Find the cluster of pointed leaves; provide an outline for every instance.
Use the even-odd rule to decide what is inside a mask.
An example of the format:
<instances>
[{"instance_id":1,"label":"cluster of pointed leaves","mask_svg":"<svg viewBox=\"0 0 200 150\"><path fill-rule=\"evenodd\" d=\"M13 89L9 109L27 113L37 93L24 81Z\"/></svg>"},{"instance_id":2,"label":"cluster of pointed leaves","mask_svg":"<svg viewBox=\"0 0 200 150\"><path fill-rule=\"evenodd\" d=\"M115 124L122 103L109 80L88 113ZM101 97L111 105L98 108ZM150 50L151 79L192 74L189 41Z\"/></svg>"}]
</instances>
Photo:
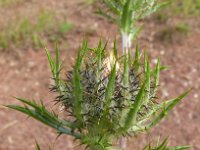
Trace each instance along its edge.
<instances>
[{"instance_id":1,"label":"cluster of pointed leaves","mask_svg":"<svg viewBox=\"0 0 200 150\"><path fill-rule=\"evenodd\" d=\"M124 33L131 34L132 38L134 38L138 32L139 30L139 28L135 27L134 29L134 24L139 20L155 12L168 3L164 2L158 2L158 0L101 0L105 6L103 7L98 9L97 13L106 18L116 23L120 26L120 28ZM104 8L106 7L107 9Z\"/></svg>"},{"instance_id":2,"label":"cluster of pointed leaves","mask_svg":"<svg viewBox=\"0 0 200 150\"><path fill-rule=\"evenodd\" d=\"M185 150L191 148L191 146L183 146L169 147L168 144L167 138L165 139L164 140L162 143L159 143L158 141L157 146L154 147L150 144L144 147L143 150Z\"/></svg>"},{"instance_id":3,"label":"cluster of pointed leaves","mask_svg":"<svg viewBox=\"0 0 200 150\"><path fill-rule=\"evenodd\" d=\"M23 106L13 105L6 106L24 113L57 130L61 134L67 134L73 136L81 142L91 149L101 150L105 150L112 146L112 140L118 137L130 135L141 131L145 131L156 125L160 120L164 118L171 109L186 96L188 92L186 92L174 99L162 102L163 103L157 103L155 98L159 83L159 76L161 68L159 58L156 67L151 69L146 53L143 58L137 47L134 59L130 54L123 56L118 56L116 45L115 42L112 52L106 52L107 42L104 46L100 40L98 48L89 48L87 42L84 41L78 53L76 62L72 70L67 73L67 79L60 79L61 64L58 49L56 51L56 60L53 59L48 50L46 50L47 55L55 83L55 85L52 89L59 93L56 100L65 106L65 110L71 115L70 119L66 115L66 120L61 119L55 114L48 111L43 104L39 104L33 101L27 100L28 99L16 98L26 105ZM108 61L108 57L113 58Z\"/></svg>"},{"instance_id":4,"label":"cluster of pointed leaves","mask_svg":"<svg viewBox=\"0 0 200 150\"><path fill-rule=\"evenodd\" d=\"M167 144L167 138L160 144L158 141L157 146L154 147L150 144L149 144L142 149L144 150L185 150L191 148L191 146L183 146L169 147L167 146L168 142ZM40 146L36 141L36 150L41 150ZM49 150L51 150L50 147Z\"/></svg>"}]
</instances>

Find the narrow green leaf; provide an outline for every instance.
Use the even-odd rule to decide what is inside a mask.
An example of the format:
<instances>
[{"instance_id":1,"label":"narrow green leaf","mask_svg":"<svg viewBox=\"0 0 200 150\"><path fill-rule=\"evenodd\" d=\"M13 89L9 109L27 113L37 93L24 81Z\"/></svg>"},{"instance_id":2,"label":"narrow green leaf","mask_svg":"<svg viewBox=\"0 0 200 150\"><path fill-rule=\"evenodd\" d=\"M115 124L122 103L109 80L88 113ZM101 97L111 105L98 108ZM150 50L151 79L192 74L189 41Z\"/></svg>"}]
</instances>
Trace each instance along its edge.
<instances>
[{"instance_id":1,"label":"narrow green leaf","mask_svg":"<svg viewBox=\"0 0 200 150\"><path fill-rule=\"evenodd\" d=\"M155 76L154 87L152 97L155 97L156 95L159 84L160 72L160 59L158 58L155 72Z\"/></svg>"},{"instance_id":2,"label":"narrow green leaf","mask_svg":"<svg viewBox=\"0 0 200 150\"><path fill-rule=\"evenodd\" d=\"M168 149L170 150L184 150L192 148L192 146L176 146L178 147L170 148Z\"/></svg>"},{"instance_id":3,"label":"narrow green leaf","mask_svg":"<svg viewBox=\"0 0 200 150\"><path fill-rule=\"evenodd\" d=\"M114 51L114 55L117 61L118 57L117 46L117 43L115 42L117 42L115 38L114 42L113 51Z\"/></svg>"},{"instance_id":4,"label":"narrow green leaf","mask_svg":"<svg viewBox=\"0 0 200 150\"><path fill-rule=\"evenodd\" d=\"M82 44L82 46L78 53L78 55L76 63L74 70L74 76L73 80L74 88L73 92L74 90L73 96L74 94L74 105L73 110L78 120L82 122L83 121L82 110L83 93L82 88L80 76L80 69L84 58L87 50L88 50L88 44L86 40L84 40Z\"/></svg>"},{"instance_id":5,"label":"narrow green leaf","mask_svg":"<svg viewBox=\"0 0 200 150\"><path fill-rule=\"evenodd\" d=\"M112 0L104 0L104 2L107 6L107 8L108 6L110 10L114 13L118 15L120 15L121 11L122 11L119 4Z\"/></svg>"},{"instance_id":6,"label":"narrow green leaf","mask_svg":"<svg viewBox=\"0 0 200 150\"><path fill-rule=\"evenodd\" d=\"M129 78L129 67L128 64L129 66L128 62L128 58L126 57L128 57L126 53L124 56L124 68L123 81L124 87L127 87L128 86Z\"/></svg>"},{"instance_id":7,"label":"narrow green leaf","mask_svg":"<svg viewBox=\"0 0 200 150\"><path fill-rule=\"evenodd\" d=\"M156 125L163 117L165 117L166 114L178 103L188 94L190 90L188 91L187 91L178 97L170 100L165 101L159 104L153 106L151 110L152 111L150 111L142 117L142 118L137 124L132 126L131 129L132 132L145 131ZM159 110L162 110L160 114L157 114L161 111ZM153 120L152 122L152 118L156 118Z\"/></svg>"},{"instance_id":8,"label":"narrow green leaf","mask_svg":"<svg viewBox=\"0 0 200 150\"><path fill-rule=\"evenodd\" d=\"M44 112L39 112L32 109L30 109L27 107L23 107L16 105L7 105L6 107L19 111L29 116L34 118L39 121L57 130L61 133L70 135L74 136L74 137L79 139L80 137L80 135L76 133L72 133L72 131L71 130L67 128L62 126L62 122L52 122L47 116L42 114Z\"/></svg>"},{"instance_id":9,"label":"narrow green leaf","mask_svg":"<svg viewBox=\"0 0 200 150\"><path fill-rule=\"evenodd\" d=\"M55 64L51 55L47 48L45 48L46 53L49 63L53 76L54 76L54 74Z\"/></svg>"},{"instance_id":10,"label":"narrow green leaf","mask_svg":"<svg viewBox=\"0 0 200 150\"><path fill-rule=\"evenodd\" d=\"M113 94L115 87L116 73L116 63L115 63L110 74L109 80L107 86L105 94L105 109L106 107L105 112L104 114L108 113L108 109L110 106L112 99Z\"/></svg>"},{"instance_id":11,"label":"narrow green leaf","mask_svg":"<svg viewBox=\"0 0 200 150\"><path fill-rule=\"evenodd\" d=\"M136 123L136 120L137 114L141 106L143 98L145 92L146 82L144 82L140 90L139 91L138 95L137 95L134 103L132 107L128 113L128 114L126 118L125 125L125 129L128 129Z\"/></svg>"},{"instance_id":12,"label":"narrow green leaf","mask_svg":"<svg viewBox=\"0 0 200 150\"><path fill-rule=\"evenodd\" d=\"M58 117L54 114L48 111L42 103L41 104L37 104L36 102L28 100L29 99L17 98L16 99L27 105L32 107L37 112L39 112L46 117L52 122L57 122L59 121ZM72 123L65 120L64 123L67 127L71 127L72 125Z\"/></svg>"},{"instance_id":13,"label":"narrow green leaf","mask_svg":"<svg viewBox=\"0 0 200 150\"><path fill-rule=\"evenodd\" d=\"M168 66L161 66L160 64L160 72L163 71L169 70L171 68ZM156 68L155 68L151 70L151 76L156 76Z\"/></svg>"},{"instance_id":14,"label":"narrow green leaf","mask_svg":"<svg viewBox=\"0 0 200 150\"><path fill-rule=\"evenodd\" d=\"M131 5L131 0L127 0L123 8L123 10L121 18L121 27L123 31L124 32L128 34L130 32L131 26L130 28L132 18L130 9Z\"/></svg>"},{"instance_id":15,"label":"narrow green leaf","mask_svg":"<svg viewBox=\"0 0 200 150\"><path fill-rule=\"evenodd\" d=\"M190 91L191 90L185 92L175 99L174 100L174 101L165 108L152 122L149 126L148 128L150 128L154 126L164 118L169 112L171 110L186 96Z\"/></svg>"},{"instance_id":16,"label":"narrow green leaf","mask_svg":"<svg viewBox=\"0 0 200 150\"><path fill-rule=\"evenodd\" d=\"M36 150L41 150L39 145L36 140Z\"/></svg>"},{"instance_id":17,"label":"narrow green leaf","mask_svg":"<svg viewBox=\"0 0 200 150\"><path fill-rule=\"evenodd\" d=\"M56 58L55 69L54 73L55 71L55 77L54 75L56 86L60 89L61 93L63 91L61 83L61 79L60 81L59 77L61 69L61 62L59 52L58 46L56 46Z\"/></svg>"},{"instance_id":18,"label":"narrow green leaf","mask_svg":"<svg viewBox=\"0 0 200 150\"><path fill-rule=\"evenodd\" d=\"M135 55L134 65L133 63L134 66L133 66L136 73L137 75L139 73L140 63L140 57L139 48L137 44L136 48Z\"/></svg>"},{"instance_id":19,"label":"narrow green leaf","mask_svg":"<svg viewBox=\"0 0 200 150\"><path fill-rule=\"evenodd\" d=\"M150 94L151 82L150 77L151 79L150 72L150 67L149 62L150 61L146 60L146 64L147 62L146 67L145 78L146 82L145 93L144 100L143 104L145 105L149 102L150 98ZM147 59L146 57L145 59Z\"/></svg>"},{"instance_id":20,"label":"narrow green leaf","mask_svg":"<svg viewBox=\"0 0 200 150\"><path fill-rule=\"evenodd\" d=\"M81 66L86 53L88 49L88 44L87 40L83 40L82 45L78 52L78 58L77 56L76 67L75 65L76 69L80 69Z\"/></svg>"},{"instance_id":21,"label":"narrow green leaf","mask_svg":"<svg viewBox=\"0 0 200 150\"><path fill-rule=\"evenodd\" d=\"M73 81L74 87L74 91L73 89L74 95L73 93L74 97L74 107L73 107L75 115L76 115L77 119L79 119L81 122L82 120L83 119L81 114L82 110L82 101L83 101L82 97L83 93L81 84L80 77L79 68L78 68L76 69L75 69Z\"/></svg>"},{"instance_id":22,"label":"narrow green leaf","mask_svg":"<svg viewBox=\"0 0 200 150\"><path fill-rule=\"evenodd\" d=\"M100 73L102 68L102 39L100 39L97 50L96 55L97 53L97 82L99 82Z\"/></svg>"},{"instance_id":23,"label":"narrow green leaf","mask_svg":"<svg viewBox=\"0 0 200 150\"><path fill-rule=\"evenodd\" d=\"M168 145L168 141L167 138L165 139L164 140L161 144L158 143L156 147L153 148L151 145L152 144L149 144L142 149L144 150L183 150L191 148L191 146L178 146L169 148L167 145Z\"/></svg>"},{"instance_id":24,"label":"narrow green leaf","mask_svg":"<svg viewBox=\"0 0 200 150\"><path fill-rule=\"evenodd\" d=\"M165 150L167 147L167 141L168 139L167 138L165 139L164 140L156 149L157 150Z\"/></svg>"},{"instance_id":25,"label":"narrow green leaf","mask_svg":"<svg viewBox=\"0 0 200 150\"><path fill-rule=\"evenodd\" d=\"M166 6L170 4L170 1L166 1L155 5L152 9L152 11L150 11L150 14L155 12ZM148 14L149 13L145 14L148 15Z\"/></svg>"},{"instance_id":26,"label":"narrow green leaf","mask_svg":"<svg viewBox=\"0 0 200 150\"><path fill-rule=\"evenodd\" d=\"M147 68L147 60L148 62L147 58L147 54L145 49L144 52L144 71L146 74Z\"/></svg>"},{"instance_id":27,"label":"narrow green leaf","mask_svg":"<svg viewBox=\"0 0 200 150\"><path fill-rule=\"evenodd\" d=\"M59 75L61 70L61 64L60 60L58 47L56 45L56 59L54 62L53 58L50 53L47 49L45 49L46 53L50 66L50 67L53 77L55 83L55 87L56 86L58 91L60 92L58 93L62 93L63 91L62 80L59 79Z\"/></svg>"},{"instance_id":28,"label":"narrow green leaf","mask_svg":"<svg viewBox=\"0 0 200 150\"><path fill-rule=\"evenodd\" d=\"M148 130L150 127L151 122L152 118L157 116L158 118L158 112L159 114L160 110L165 110L166 108L167 107L174 104L176 101L177 103L177 98L173 98L175 99L168 100L161 103L153 106L151 110L152 111L150 111L144 115L140 121L138 121L137 125L133 126L131 129L132 132L143 131Z\"/></svg>"},{"instance_id":29,"label":"narrow green leaf","mask_svg":"<svg viewBox=\"0 0 200 150\"><path fill-rule=\"evenodd\" d=\"M105 58L105 52L108 44L108 40L107 40L102 50L102 55L101 53L103 59L104 56Z\"/></svg>"},{"instance_id":30,"label":"narrow green leaf","mask_svg":"<svg viewBox=\"0 0 200 150\"><path fill-rule=\"evenodd\" d=\"M100 9L99 9L95 12L100 15L101 15L101 16L106 18L112 22L115 22L113 23L117 22L117 19L105 12Z\"/></svg>"},{"instance_id":31,"label":"narrow green leaf","mask_svg":"<svg viewBox=\"0 0 200 150\"><path fill-rule=\"evenodd\" d=\"M60 70L60 59L59 52L58 45L56 45L56 74L57 72L57 75Z\"/></svg>"}]
</instances>

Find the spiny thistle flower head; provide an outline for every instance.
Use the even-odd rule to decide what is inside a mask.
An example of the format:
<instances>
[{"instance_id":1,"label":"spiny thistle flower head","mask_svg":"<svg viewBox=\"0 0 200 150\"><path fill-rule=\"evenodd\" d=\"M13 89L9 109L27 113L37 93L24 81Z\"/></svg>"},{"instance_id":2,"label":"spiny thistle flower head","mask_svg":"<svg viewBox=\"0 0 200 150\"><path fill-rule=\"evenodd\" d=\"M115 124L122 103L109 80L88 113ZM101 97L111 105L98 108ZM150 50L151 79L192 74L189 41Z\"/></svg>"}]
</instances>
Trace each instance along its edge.
<instances>
[{"instance_id":1,"label":"spiny thistle flower head","mask_svg":"<svg viewBox=\"0 0 200 150\"><path fill-rule=\"evenodd\" d=\"M142 55L139 53L139 49L137 46L134 58L133 59L129 51L128 55L121 56L119 55L116 47L116 41L113 49L109 51L106 51L107 43L103 46L101 39L97 48L89 48L86 41L84 41L80 49L73 69L67 72L67 76L62 80L60 76L61 66L62 68L58 48L56 51L56 60L54 60L47 49L46 51L55 84L52 88L52 90L58 92L57 102L61 103L68 115L73 117L66 116L64 119L59 118L55 113L49 112L43 104L39 104L33 101L21 98L16 98L20 101L25 104L25 106L9 105L7 107L17 110L26 114L55 129L61 134L65 134L70 135L77 139L89 149L92 150L105 150L112 149L113 144L113 140L122 136L126 136L147 130L154 126L179 102L183 99L188 92L184 93L178 97L161 103L156 103L156 95L159 82L159 73L164 68L160 66L160 60L158 59L157 64L154 68L150 69L150 64L146 54Z\"/></svg>"},{"instance_id":2,"label":"spiny thistle flower head","mask_svg":"<svg viewBox=\"0 0 200 150\"><path fill-rule=\"evenodd\" d=\"M85 135L82 141L84 144L100 146L97 141L106 142L102 145L110 145L110 138L124 136L141 131L147 130L156 124L160 120L164 117L162 115L154 116L157 112L164 108L164 104L157 104L156 99L156 94L159 82L159 75L161 68L159 58L155 68L150 70L150 65L146 54L141 58L142 56L139 52L139 47L136 48L135 58L133 59L130 53L123 56L119 56L115 42L113 50L106 51L107 42L103 47L101 40L97 48L88 48L86 40L83 44L81 49L78 54L77 60L72 70L68 71L66 79L61 81L60 79L54 83L59 83L52 88L60 93L56 100L63 104L69 115L73 117L74 131L77 130ZM175 102L174 100L166 103L166 107L168 107ZM176 98L176 102L180 101Z\"/></svg>"}]
</instances>

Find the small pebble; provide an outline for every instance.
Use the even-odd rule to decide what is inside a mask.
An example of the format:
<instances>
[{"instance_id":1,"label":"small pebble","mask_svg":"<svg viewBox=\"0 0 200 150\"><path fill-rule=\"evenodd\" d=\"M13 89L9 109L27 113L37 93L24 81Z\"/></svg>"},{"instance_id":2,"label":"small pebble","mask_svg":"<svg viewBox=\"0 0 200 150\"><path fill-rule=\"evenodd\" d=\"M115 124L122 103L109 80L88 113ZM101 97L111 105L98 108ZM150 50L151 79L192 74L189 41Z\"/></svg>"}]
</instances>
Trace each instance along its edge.
<instances>
[{"instance_id":1,"label":"small pebble","mask_svg":"<svg viewBox=\"0 0 200 150\"><path fill-rule=\"evenodd\" d=\"M194 98L198 98L198 94L194 94Z\"/></svg>"},{"instance_id":2,"label":"small pebble","mask_svg":"<svg viewBox=\"0 0 200 150\"><path fill-rule=\"evenodd\" d=\"M23 87L22 90L24 92L26 92L27 91L25 87Z\"/></svg>"},{"instance_id":3,"label":"small pebble","mask_svg":"<svg viewBox=\"0 0 200 150\"><path fill-rule=\"evenodd\" d=\"M188 116L189 119L193 119L193 114L191 113L189 113Z\"/></svg>"},{"instance_id":4,"label":"small pebble","mask_svg":"<svg viewBox=\"0 0 200 150\"><path fill-rule=\"evenodd\" d=\"M61 104L59 106L59 110L60 112L64 112L65 108L65 106Z\"/></svg>"},{"instance_id":5,"label":"small pebble","mask_svg":"<svg viewBox=\"0 0 200 150\"><path fill-rule=\"evenodd\" d=\"M13 140L11 136L8 137L8 141L11 145L13 142Z\"/></svg>"},{"instance_id":6,"label":"small pebble","mask_svg":"<svg viewBox=\"0 0 200 150\"><path fill-rule=\"evenodd\" d=\"M192 68L192 71L190 72L195 73L197 72L197 69L196 68Z\"/></svg>"},{"instance_id":7,"label":"small pebble","mask_svg":"<svg viewBox=\"0 0 200 150\"><path fill-rule=\"evenodd\" d=\"M39 86L40 85L39 82L35 82L35 86Z\"/></svg>"},{"instance_id":8,"label":"small pebble","mask_svg":"<svg viewBox=\"0 0 200 150\"><path fill-rule=\"evenodd\" d=\"M36 92L35 95L37 97L39 97L39 93Z\"/></svg>"},{"instance_id":9,"label":"small pebble","mask_svg":"<svg viewBox=\"0 0 200 150\"><path fill-rule=\"evenodd\" d=\"M95 23L93 24L95 28L98 28L99 24L97 23Z\"/></svg>"},{"instance_id":10,"label":"small pebble","mask_svg":"<svg viewBox=\"0 0 200 150\"><path fill-rule=\"evenodd\" d=\"M31 68L35 66L35 62L33 61L29 61L28 64L29 67Z\"/></svg>"},{"instance_id":11,"label":"small pebble","mask_svg":"<svg viewBox=\"0 0 200 150\"><path fill-rule=\"evenodd\" d=\"M170 78L175 78L175 75L174 74L170 74Z\"/></svg>"},{"instance_id":12,"label":"small pebble","mask_svg":"<svg viewBox=\"0 0 200 150\"><path fill-rule=\"evenodd\" d=\"M157 59L153 59L152 62L155 64L157 64Z\"/></svg>"},{"instance_id":13,"label":"small pebble","mask_svg":"<svg viewBox=\"0 0 200 150\"><path fill-rule=\"evenodd\" d=\"M17 69L13 72L15 72L15 74L19 74L21 72Z\"/></svg>"},{"instance_id":14,"label":"small pebble","mask_svg":"<svg viewBox=\"0 0 200 150\"><path fill-rule=\"evenodd\" d=\"M164 55L165 53L165 51L163 50L159 52L161 53L159 54Z\"/></svg>"},{"instance_id":15,"label":"small pebble","mask_svg":"<svg viewBox=\"0 0 200 150\"><path fill-rule=\"evenodd\" d=\"M9 87L5 86L4 85L3 90L5 93L9 91Z\"/></svg>"},{"instance_id":16,"label":"small pebble","mask_svg":"<svg viewBox=\"0 0 200 150\"><path fill-rule=\"evenodd\" d=\"M25 73L24 76L26 78L28 78L29 74L28 76L28 73Z\"/></svg>"},{"instance_id":17,"label":"small pebble","mask_svg":"<svg viewBox=\"0 0 200 150\"><path fill-rule=\"evenodd\" d=\"M188 85L188 82L183 82L184 87L188 87L189 83Z\"/></svg>"},{"instance_id":18,"label":"small pebble","mask_svg":"<svg viewBox=\"0 0 200 150\"><path fill-rule=\"evenodd\" d=\"M12 61L10 63L11 68L12 67L16 66L16 62Z\"/></svg>"},{"instance_id":19,"label":"small pebble","mask_svg":"<svg viewBox=\"0 0 200 150\"><path fill-rule=\"evenodd\" d=\"M163 96L168 97L169 95L168 91L165 89L162 91Z\"/></svg>"}]
</instances>

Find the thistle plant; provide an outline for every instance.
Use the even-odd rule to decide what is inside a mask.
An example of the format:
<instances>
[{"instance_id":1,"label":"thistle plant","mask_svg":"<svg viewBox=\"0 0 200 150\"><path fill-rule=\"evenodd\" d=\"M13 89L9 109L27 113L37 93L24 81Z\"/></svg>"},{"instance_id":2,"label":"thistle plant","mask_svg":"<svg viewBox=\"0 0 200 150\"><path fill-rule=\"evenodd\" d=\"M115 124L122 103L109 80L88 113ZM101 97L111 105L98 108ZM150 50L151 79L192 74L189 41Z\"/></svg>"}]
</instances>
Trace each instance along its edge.
<instances>
[{"instance_id":1,"label":"thistle plant","mask_svg":"<svg viewBox=\"0 0 200 150\"><path fill-rule=\"evenodd\" d=\"M59 55L58 48L56 51L56 58L55 62L47 49L46 51L55 84L50 90L57 92L58 96L55 100L63 105L68 114L64 120L59 118L57 115L47 110L44 105L26 99L16 98L26 106L10 105L8 107L22 112L57 130L61 134L65 134L70 135L77 139L89 149L92 150L105 150L112 149L114 140L123 136L127 136L144 132L155 126L167 115L169 111L187 95L188 91L176 98L158 103L156 99L159 82L159 76L161 67L159 58L155 67L156 68L150 68L149 59L145 53L141 61L141 55L137 47L134 60L130 54L119 57L115 42L113 51L107 52L106 49L106 44L103 46L101 40L97 48L89 48L86 41L84 41L78 53L77 59L73 69L67 72L67 77L63 79L60 76L60 72L62 67ZM128 73L126 68L129 68Z\"/></svg>"},{"instance_id":2,"label":"thistle plant","mask_svg":"<svg viewBox=\"0 0 200 150\"><path fill-rule=\"evenodd\" d=\"M108 9L103 9L99 8L97 12L97 13L106 18L117 24L119 26L122 37L122 49L124 53L128 52L128 51L131 47L132 40L134 40L138 34L139 30L140 32L140 27L138 27L136 23L140 20L149 15L155 12L167 4L169 3L167 2L158 2L158 0L101 0L101 1L105 6L102 8L106 7Z\"/></svg>"},{"instance_id":3,"label":"thistle plant","mask_svg":"<svg viewBox=\"0 0 200 150\"><path fill-rule=\"evenodd\" d=\"M189 92L188 90L179 96L170 100L165 100L159 103L157 93L159 85L160 71L164 68L160 63L160 58L157 59L157 63L152 69L150 66L150 61L146 52L142 53L138 46L135 49L135 55L132 57L131 48L131 38L136 36L137 27L134 27L135 22L158 9L162 4L157 4L155 0L121 0L117 1L113 0L103 0L110 11L111 15L100 11L101 15L111 18L119 24L123 38L123 55L121 55L117 47L117 43L115 40L112 50L107 50L108 41L104 45L101 39L97 47L93 48L89 47L85 39L80 48L73 68L66 73L66 77L60 76L62 64L57 47L55 61L49 52L46 48L46 52L50 66L54 82L51 91L56 92L57 96L54 102L61 104L67 114L63 120L57 115L49 110L41 103L22 98L16 98L26 105L23 106L15 105L8 105L7 107L14 109L34 118L43 123L55 129L60 134L64 134L72 136L85 146L88 150L112 150L117 149L117 145L114 144L116 140L122 137L126 137L147 131L158 124ZM167 148L167 143L165 139L161 144L154 148L149 145L143 150L175 150L186 149L189 147L181 147ZM120 146L121 150L124 148Z\"/></svg>"}]
</instances>

